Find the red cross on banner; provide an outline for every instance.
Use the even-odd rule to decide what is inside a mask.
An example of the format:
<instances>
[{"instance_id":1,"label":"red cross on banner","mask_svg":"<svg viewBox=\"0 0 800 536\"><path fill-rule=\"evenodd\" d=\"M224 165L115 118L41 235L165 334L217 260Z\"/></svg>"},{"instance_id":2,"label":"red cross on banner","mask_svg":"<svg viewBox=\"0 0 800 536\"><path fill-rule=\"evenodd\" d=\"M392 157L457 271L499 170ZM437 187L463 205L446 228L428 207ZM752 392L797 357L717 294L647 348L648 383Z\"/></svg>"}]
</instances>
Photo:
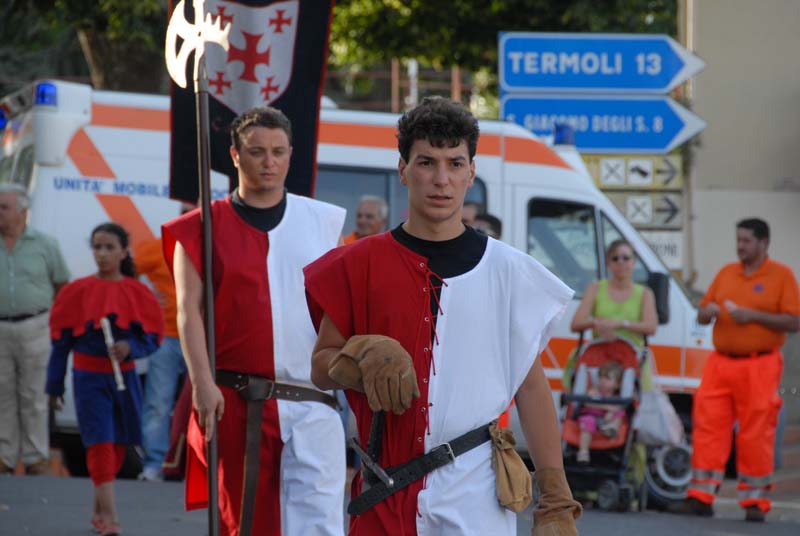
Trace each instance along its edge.
<instances>
[{"instance_id":1,"label":"red cross on banner","mask_svg":"<svg viewBox=\"0 0 800 536\"><path fill-rule=\"evenodd\" d=\"M226 6L218 6L215 16L219 17L222 27L229 23L233 23L233 16L226 13Z\"/></svg>"},{"instance_id":2,"label":"red cross on banner","mask_svg":"<svg viewBox=\"0 0 800 536\"><path fill-rule=\"evenodd\" d=\"M214 93L220 95L224 93L224 89L232 86L232 83L230 81L224 80L225 73L217 71L215 79L209 81L209 86L214 87Z\"/></svg>"},{"instance_id":3,"label":"red cross on banner","mask_svg":"<svg viewBox=\"0 0 800 536\"><path fill-rule=\"evenodd\" d=\"M282 33L283 26L287 24L291 24L292 19L288 18L284 18L285 10L281 9L277 9L277 17L269 20L269 24L275 28L275 33Z\"/></svg>"},{"instance_id":4,"label":"red cross on banner","mask_svg":"<svg viewBox=\"0 0 800 536\"><path fill-rule=\"evenodd\" d=\"M261 88L262 95L263 95L265 100L270 100L270 95L278 90L278 86L273 85L273 77L268 77L266 85Z\"/></svg>"},{"instance_id":5,"label":"red cross on banner","mask_svg":"<svg viewBox=\"0 0 800 536\"><path fill-rule=\"evenodd\" d=\"M228 63L240 61L244 64L244 70L238 79L254 82L259 81L255 74L255 70L257 66L262 64L269 67L270 61L270 47L266 48L263 52L258 51L259 43L262 39L262 35L251 34L246 32L242 32L246 43L245 48L238 48L232 43L228 51L227 60Z\"/></svg>"}]
</instances>

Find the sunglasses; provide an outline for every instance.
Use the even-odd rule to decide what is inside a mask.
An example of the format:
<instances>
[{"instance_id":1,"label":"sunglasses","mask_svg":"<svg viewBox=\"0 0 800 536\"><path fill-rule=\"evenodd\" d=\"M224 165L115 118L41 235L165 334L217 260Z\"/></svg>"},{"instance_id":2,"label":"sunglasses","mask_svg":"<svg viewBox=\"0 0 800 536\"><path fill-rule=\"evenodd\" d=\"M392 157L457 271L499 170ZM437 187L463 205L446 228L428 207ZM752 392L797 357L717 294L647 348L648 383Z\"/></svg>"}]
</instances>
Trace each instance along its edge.
<instances>
[{"instance_id":1,"label":"sunglasses","mask_svg":"<svg viewBox=\"0 0 800 536\"><path fill-rule=\"evenodd\" d=\"M632 258L631 256L623 255L616 255L609 258L613 262L617 262L621 261L626 262L630 261Z\"/></svg>"}]
</instances>

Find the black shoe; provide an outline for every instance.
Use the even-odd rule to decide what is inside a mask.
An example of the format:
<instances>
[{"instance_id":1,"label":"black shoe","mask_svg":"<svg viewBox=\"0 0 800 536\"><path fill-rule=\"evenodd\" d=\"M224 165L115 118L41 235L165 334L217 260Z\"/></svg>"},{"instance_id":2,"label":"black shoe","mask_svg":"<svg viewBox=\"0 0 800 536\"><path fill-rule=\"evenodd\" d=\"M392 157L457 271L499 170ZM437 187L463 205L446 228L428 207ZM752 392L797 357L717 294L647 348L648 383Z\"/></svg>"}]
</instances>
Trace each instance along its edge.
<instances>
[{"instance_id":1,"label":"black shoe","mask_svg":"<svg viewBox=\"0 0 800 536\"><path fill-rule=\"evenodd\" d=\"M691 497L680 502L670 503L667 508L667 512L684 515L692 515L704 517L710 517L714 514L712 506L713 505L702 502L695 498Z\"/></svg>"},{"instance_id":2,"label":"black shoe","mask_svg":"<svg viewBox=\"0 0 800 536\"><path fill-rule=\"evenodd\" d=\"M766 514L762 511L755 505L751 505L746 507L745 512L745 521L756 522L764 522L765 520Z\"/></svg>"}]
</instances>

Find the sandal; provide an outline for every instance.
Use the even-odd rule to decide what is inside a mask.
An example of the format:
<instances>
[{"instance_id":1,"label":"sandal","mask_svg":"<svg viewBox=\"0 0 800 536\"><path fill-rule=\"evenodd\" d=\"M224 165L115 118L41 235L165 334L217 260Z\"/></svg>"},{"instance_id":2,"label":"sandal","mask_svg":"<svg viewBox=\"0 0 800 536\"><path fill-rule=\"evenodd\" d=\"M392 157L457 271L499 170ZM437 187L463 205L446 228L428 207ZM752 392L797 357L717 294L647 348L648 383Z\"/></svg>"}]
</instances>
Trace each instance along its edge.
<instances>
[{"instance_id":1,"label":"sandal","mask_svg":"<svg viewBox=\"0 0 800 536\"><path fill-rule=\"evenodd\" d=\"M119 523L113 523L110 525L104 526L100 533L101 536L121 536L122 531L121 530Z\"/></svg>"},{"instance_id":2,"label":"sandal","mask_svg":"<svg viewBox=\"0 0 800 536\"><path fill-rule=\"evenodd\" d=\"M105 527L104 523L102 521L99 516L93 516L91 520L92 529L92 533L98 534L102 533Z\"/></svg>"}]
</instances>

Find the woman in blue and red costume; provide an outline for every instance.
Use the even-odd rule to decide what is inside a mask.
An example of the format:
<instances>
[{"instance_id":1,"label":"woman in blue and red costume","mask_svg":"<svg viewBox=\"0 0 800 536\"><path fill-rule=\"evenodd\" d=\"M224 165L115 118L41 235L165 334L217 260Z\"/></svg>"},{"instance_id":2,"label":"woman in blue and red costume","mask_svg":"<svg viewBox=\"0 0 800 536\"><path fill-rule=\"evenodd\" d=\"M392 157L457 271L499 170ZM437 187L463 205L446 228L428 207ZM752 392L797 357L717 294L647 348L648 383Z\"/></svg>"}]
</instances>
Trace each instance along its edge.
<instances>
[{"instance_id":1,"label":"woman in blue and red costume","mask_svg":"<svg viewBox=\"0 0 800 536\"><path fill-rule=\"evenodd\" d=\"M95 487L95 494L92 524L96 532L108 536L120 533L113 488L113 481L123 462L127 445L141 444L142 389L134 365L134 359L145 357L156 350L162 336L163 324L161 309L153 293L136 279L129 248L129 239L126 230L115 223L104 223L95 228L91 235L91 245L98 270L96 274L73 281L57 295L50 318L52 349L48 368L46 389L52 405L59 410L63 402L64 384L68 354L73 351L73 390L81 438L86 448L88 470ZM103 317L109 318L115 343L107 349L101 325ZM126 388L119 391L113 374L112 359L118 361Z\"/></svg>"}]
</instances>

